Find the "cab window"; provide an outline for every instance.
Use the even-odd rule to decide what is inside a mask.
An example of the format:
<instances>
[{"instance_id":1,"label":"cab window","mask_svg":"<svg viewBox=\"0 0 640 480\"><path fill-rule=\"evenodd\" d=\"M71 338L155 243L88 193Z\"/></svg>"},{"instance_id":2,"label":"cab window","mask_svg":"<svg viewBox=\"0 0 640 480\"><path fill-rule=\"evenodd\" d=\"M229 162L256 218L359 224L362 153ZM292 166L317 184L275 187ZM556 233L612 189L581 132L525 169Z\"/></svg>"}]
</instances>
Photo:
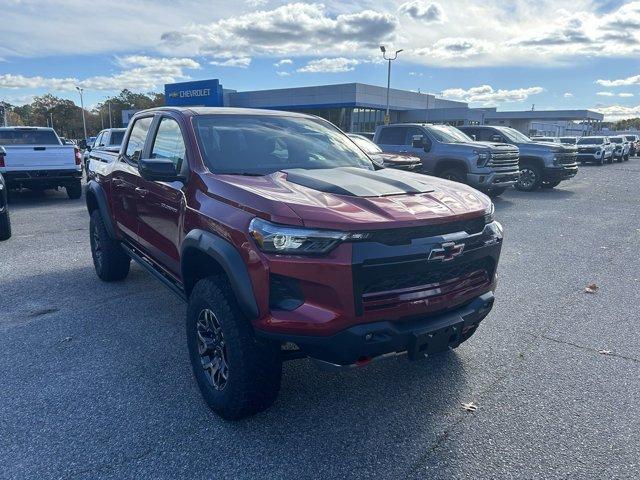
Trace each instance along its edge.
<instances>
[{"instance_id":1,"label":"cab window","mask_svg":"<svg viewBox=\"0 0 640 480\"><path fill-rule=\"evenodd\" d=\"M127 147L125 151L125 155L128 160L134 163L137 163L143 151L147 134L152 123L153 117L145 117L136 120L133 126L128 140Z\"/></svg>"},{"instance_id":2,"label":"cab window","mask_svg":"<svg viewBox=\"0 0 640 480\"><path fill-rule=\"evenodd\" d=\"M166 117L161 119L153 145L150 158L155 159L159 158L171 160L176 168L176 171L180 171L186 154L186 149L183 137L179 125L175 120Z\"/></svg>"},{"instance_id":3,"label":"cab window","mask_svg":"<svg viewBox=\"0 0 640 480\"><path fill-rule=\"evenodd\" d=\"M406 136L406 127L388 127L383 129L380 133L379 138L377 143L384 145L404 145Z\"/></svg>"}]
</instances>

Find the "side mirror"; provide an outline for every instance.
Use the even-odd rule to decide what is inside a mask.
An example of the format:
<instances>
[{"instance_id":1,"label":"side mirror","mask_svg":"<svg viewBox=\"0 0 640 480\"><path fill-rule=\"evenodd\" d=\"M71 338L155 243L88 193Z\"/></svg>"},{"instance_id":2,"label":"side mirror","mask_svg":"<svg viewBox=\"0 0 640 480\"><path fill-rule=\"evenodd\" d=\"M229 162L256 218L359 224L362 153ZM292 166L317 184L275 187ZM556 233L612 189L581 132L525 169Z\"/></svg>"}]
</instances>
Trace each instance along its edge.
<instances>
[{"instance_id":1,"label":"side mirror","mask_svg":"<svg viewBox=\"0 0 640 480\"><path fill-rule=\"evenodd\" d=\"M145 180L154 181L163 181L170 182L183 179L178 173L172 160L156 158L154 159L140 159L138 162L138 170L140 174Z\"/></svg>"},{"instance_id":2,"label":"side mirror","mask_svg":"<svg viewBox=\"0 0 640 480\"><path fill-rule=\"evenodd\" d=\"M475 134L471 134L473 135L468 135L475 141L477 141L477 138Z\"/></svg>"},{"instance_id":3,"label":"side mirror","mask_svg":"<svg viewBox=\"0 0 640 480\"><path fill-rule=\"evenodd\" d=\"M412 147L415 148L424 148L425 144L423 135L414 135L412 138Z\"/></svg>"},{"instance_id":4,"label":"side mirror","mask_svg":"<svg viewBox=\"0 0 640 480\"><path fill-rule=\"evenodd\" d=\"M499 135L492 135L491 137L491 141L494 142L501 142L502 140L501 136Z\"/></svg>"}]
</instances>

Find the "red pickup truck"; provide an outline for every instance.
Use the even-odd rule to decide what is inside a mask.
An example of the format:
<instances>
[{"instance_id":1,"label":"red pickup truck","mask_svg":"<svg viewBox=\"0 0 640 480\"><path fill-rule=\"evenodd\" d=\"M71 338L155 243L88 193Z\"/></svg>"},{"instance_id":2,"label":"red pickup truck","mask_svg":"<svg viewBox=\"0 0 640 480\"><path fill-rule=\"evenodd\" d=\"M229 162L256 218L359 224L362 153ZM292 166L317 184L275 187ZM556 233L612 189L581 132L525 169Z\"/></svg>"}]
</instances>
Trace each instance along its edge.
<instances>
[{"instance_id":1,"label":"red pickup truck","mask_svg":"<svg viewBox=\"0 0 640 480\"><path fill-rule=\"evenodd\" d=\"M495 219L490 198L470 187L450 181L378 166L341 131L323 119L303 114L245 109L172 107L138 112L129 125L117 160L98 171L87 187L91 249L97 275L106 282L126 278L132 258L188 304L186 326L189 352L196 380L207 404L224 418L240 418L265 409L275 400L280 386L282 360L308 357L326 366L362 366L377 358L405 353L413 360L457 347L471 336L492 308L503 229Z\"/></svg>"}]
</instances>

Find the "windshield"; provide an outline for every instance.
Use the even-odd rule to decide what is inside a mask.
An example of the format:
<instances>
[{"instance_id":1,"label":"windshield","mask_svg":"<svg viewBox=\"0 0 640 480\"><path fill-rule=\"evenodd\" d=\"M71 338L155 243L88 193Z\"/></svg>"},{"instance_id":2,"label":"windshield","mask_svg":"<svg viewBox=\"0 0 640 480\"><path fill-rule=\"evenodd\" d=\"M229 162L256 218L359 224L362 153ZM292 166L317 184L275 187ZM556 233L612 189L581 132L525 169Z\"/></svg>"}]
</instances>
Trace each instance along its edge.
<instances>
[{"instance_id":1,"label":"windshield","mask_svg":"<svg viewBox=\"0 0 640 480\"><path fill-rule=\"evenodd\" d=\"M18 129L14 130L0 130L0 145L59 145L61 144L56 135L52 130L39 130Z\"/></svg>"},{"instance_id":2,"label":"windshield","mask_svg":"<svg viewBox=\"0 0 640 480\"><path fill-rule=\"evenodd\" d=\"M634 141L636 140L635 136L626 136L626 139L629 141Z\"/></svg>"},{"instance_id":3,"label":"windshield","mask_svg":"<svg viewBox=\"0 0 640 480\"><path fill-rule=\"evenodd\" d=\"M440 142L449 143L473 142L475 141L459 130L453 127L446 125L428 125L424 127Z\"/></svg>"},{"instance_id":4,"label":"windshield","mask_svg":"<svg viewBox=\"0 0 640 480\"><path fill-rule=\"evenodd\" d=\"M604 138L602 137L584 137L577 141L578 145L592 144L600 144L604 143Z\"/></svg>"},{"instance_id":5,"label":"windshield","mask_svg":"<svg viewBox=\"0 0 640 480\"><path fill-rule=\"evenodd\" d=\"M122 143L125 131L124 130L122 131L113 131L111 132L110 143L112 145L118 145L118 147Z\"/></svg>"},{"instance_id":6,"label":"windshield","mask_svg":"<svg viewBox=\"0 0 640 480\"><path fill-rule=\"evenodd\" d=\"M194 125L199 145L206 164L213 173L229 174L266 175L280 170L293 168L316 169L342 167L355 167L374 170L372 162L346 135L329 123L309 118L289 116L263 115L202 115L194 118Z\"/></svg>"},{"instance_id":7,"label":"windshield","mask_svg":"<svg viewBox=\"0 0 640 480\"><path fill-rule=\"evenodd\" d=\"M569 138L560 138L560 142L563 144L567 144L574 145L577 143L577 139L572 137L567 137Z\"/></svg>"},{"instance_id":8,"label":"windshield","mask_svg":"<svg viewBox=\"0 0 640 480\"><path fill-rule=\"evenodd\" d=\"M623 143L624 139L621 137L611 137L610 140L613 144L614 143L618 144Z\"/></svg>"},{"instance_id":9,"label":"windshield","mask_svg":"<svg viewBox=\"0 0 640 480\"><path fill-rule=\"evenodd\" d=\"M512 128L508 127L496 127L503 135L507 137L507 139L513 142L527 143L532 141L530 138L518 131Z\"/></svg>"},{"instance_id":10,"label":"windshield","mask_svg":"<svg viewBox=\"0 0 640 480\"><path fill-rule=\"evenodd\" d=\"M354 142L359 147L367 154L376 154L382 152L381 148L373 142L368 139L361 137L357 135L348 135Z\"/></svg>"}]
</instances>

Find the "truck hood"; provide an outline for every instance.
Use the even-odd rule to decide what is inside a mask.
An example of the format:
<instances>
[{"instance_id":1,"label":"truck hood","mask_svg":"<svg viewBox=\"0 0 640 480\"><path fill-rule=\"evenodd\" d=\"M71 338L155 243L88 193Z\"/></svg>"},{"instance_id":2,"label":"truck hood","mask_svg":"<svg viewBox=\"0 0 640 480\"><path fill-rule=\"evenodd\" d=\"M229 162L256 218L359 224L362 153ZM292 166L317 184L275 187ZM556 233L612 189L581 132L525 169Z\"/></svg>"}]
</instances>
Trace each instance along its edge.
<instances>
[{"instance_id":1,"label":"truck hood","mask_svg":"<svg viewBox=\"0 0 640 480\"><path fill-rule=\"evenodd\" d=\"M491 207L490 198L478 191L465 185L425 175L391 169L372 171L358 168L344 167L329 169L290 169L263 176L213 175L206 179L220 184L209 186L212 194L256 215L278 223L344 230L356 230L412 226L453 221L480 216Z\"/></svg>"},{"instance_id":2,"label":"truck hood","mask_svg":"<svg viewBox=\"0 0 640 480\"><path fill-rule=\"evenodd\" d=\"M524 143L520 143L516 144L520 151L521 155L530 154L544 156L543 155L551 153L569 153L576 152L577 150L576 146L570 145L565 145L548 142L528 142Z\"/></svg>"}]
</instances>

